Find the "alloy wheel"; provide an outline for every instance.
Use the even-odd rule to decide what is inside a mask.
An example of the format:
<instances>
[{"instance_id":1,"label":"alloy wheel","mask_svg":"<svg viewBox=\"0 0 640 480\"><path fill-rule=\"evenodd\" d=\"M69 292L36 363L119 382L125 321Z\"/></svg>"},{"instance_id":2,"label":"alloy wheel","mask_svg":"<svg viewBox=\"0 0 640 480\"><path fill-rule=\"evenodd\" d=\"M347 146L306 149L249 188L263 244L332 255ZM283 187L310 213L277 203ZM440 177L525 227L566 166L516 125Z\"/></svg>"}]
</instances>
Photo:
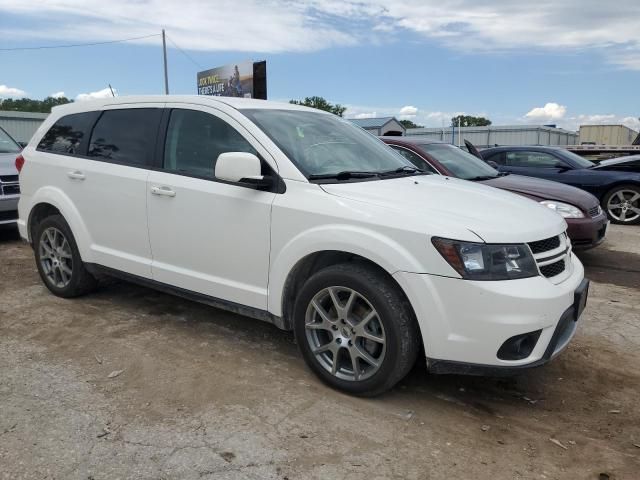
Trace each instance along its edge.
<instances>
[{"instance_id":1,"label":"alloy wheel","mask_svg":"<svg viewBox=\"0 0 640 480\"><path fill-rule=\"evenodd\" d=\"M58 288L65 288L70 282L72 277L73 267L72 251L69 242L61 231L54 227L49 227L42 232L38 246L41 266L47 280L52 285Z\"/></svg>"},{"instance_id":2,"label":"alloy wheel","mask_svg":"<svg viewBox=\"0 0 640 480\"><path fill-rule=\"evenodd\" d=\"M382 366L386 351L386 338L384 328L377 311L363 295L353 289L345 287L334 286L325 288L316 294L308 305L305 320L306 339L314 356L323 368L339 379L351 381L363 381L374 375Z\"/></svg>"},{"instance_id":3,"label":"alloy wheel","mask_svg":"<svg viewBox=\"0 0 640 480\"><path fill-rule=\"evenodd\" d=\"M609 199L607 203L607 210L611 217L621 222L632 222L636 220L640 217L640 195L637 191L625 189L622 189L615 192Z\"/></svg>"}]
</instances>

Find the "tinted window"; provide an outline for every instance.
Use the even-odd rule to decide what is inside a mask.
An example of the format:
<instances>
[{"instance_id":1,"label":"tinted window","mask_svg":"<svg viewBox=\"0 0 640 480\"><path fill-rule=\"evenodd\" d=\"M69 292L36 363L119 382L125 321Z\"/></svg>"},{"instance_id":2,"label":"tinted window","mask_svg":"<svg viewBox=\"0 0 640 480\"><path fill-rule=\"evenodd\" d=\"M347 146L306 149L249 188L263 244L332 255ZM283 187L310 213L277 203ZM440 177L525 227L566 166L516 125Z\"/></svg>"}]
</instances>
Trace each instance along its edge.
<instances>
[{"instance_id":1,"label":"tinted window","mask_svg":"<svg viewBox=\"0 0 640 480\"><path fill-rule=\"evenodd\" d=\"M417 154L409 150L399 146L392 146L392 148L418 168L419 168L432 173L438 173L436 170Z\"/></svg>"},{"instance_id":2,"label":"tinted window","mask_svg":"<svg viewBox=\"0 0 640 480\"><path fill-rule=\"evenodd\" d=\"M164 169L202 177L214 177L215 163L220 153L233 152L245 152L257 154L256 150L231 126L219 118L201 111L174 109L171 113L166 139L164 158Z\"/></svg>"},{"instance_id":3,"label":"tinted window","mask_svg":"<svg viewBox=\"0 0 640 480\"><path fill-rule=\"evenodd\" d=\"M504 152L498 152L491 154L485 154L483 151L482 155L484 160L488 162L488 161L492 161L499 165L504 165L505 163L504 156Z\"/></svg>"},{"instance_id":4,"label":"tinted window","mask_svg":"<svg viewBox=\"0 0 640 480\"><path fill-rule=\"evenodd\" d=\"M86 113L71 114L60 118L48 131L41 140L38 145L37 149L56 153L77 155L82 154L86 151L86 143L92 126L99 112L84 112Z\"/></svg>"},{"instance_id":5,"label":"tinted window","mask_svg":"<svg viewBox=\"0 0 640 480\"><path fill-rule=\"evenodd\" d=\"M522 151L515 151L513 152L507 152L506 157L506 164L509 166L518 167L549 168L560 167L564 165L559 159L547 153L542 152Z\"/></svg>"},{"instance_id":6,"label":"tinted window","mask_svg":"<svg viewBox=\"0 0 640 480\"><path fill-rule=\"evenodd\" d=\"M94 129L90 140L88 156L115 162L133 165L149 165L152 161L157 132L161 114L161 109L145 108L131 109L108 110L103 112Z\"/></svg>"}]
</instances>

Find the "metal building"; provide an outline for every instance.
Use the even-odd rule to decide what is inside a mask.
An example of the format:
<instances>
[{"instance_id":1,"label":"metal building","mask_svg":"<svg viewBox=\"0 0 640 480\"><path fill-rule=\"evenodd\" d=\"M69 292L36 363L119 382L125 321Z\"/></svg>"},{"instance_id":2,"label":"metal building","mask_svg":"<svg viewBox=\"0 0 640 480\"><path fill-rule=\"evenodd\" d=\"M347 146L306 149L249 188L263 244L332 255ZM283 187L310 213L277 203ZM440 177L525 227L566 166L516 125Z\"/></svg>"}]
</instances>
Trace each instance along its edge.
<instances>
[{"instance_id":1,"label":"metal building","mask_svg":"<svg viewBox=\"0 0 640 480\"><path fill-rule=\"evenodd\" d=\"M382 117L380 118L348 119L353 123L375 135L379 136L390 135L395 135L399 136L405 134L405 127L394 117Z\"/></svg>"},{"instance_id":2,"label":"metal building","mask_svg":"<svg viewBox=\"0 0 640 480\"><path fill-rule=\"evenodd\" d=\"M578 141L578 136L576 132L550 126L536 125L493 126L481 127L465 127L452 129L452 127L434 128L419 128L407 129L406 136L424 136L428 139L463 145L465 139L479 147L488 147L498 145L575 145Z\"/></svg>"},{"instance_id":3,"label":"metal building","mask_svg":"<svg viewBox=\"0 0 640 480\"><path fill-rule=\"evenodd\" d=\"M42 122L46 119L49 114L47 113L21 112L17 111L0 111L0 126L12 136L17 142L28 142Z\"/></svg>"},{"instance_id":4,"label":"metal building","mask_svg":"<svg viewBox=\"0 0 640 480\"><path fill-rule=\"evenodd\" d=\"M623 125L581 125L579 132L579 144L606 145L631 145L639 133Z\"/></svg>"}]
</instances>

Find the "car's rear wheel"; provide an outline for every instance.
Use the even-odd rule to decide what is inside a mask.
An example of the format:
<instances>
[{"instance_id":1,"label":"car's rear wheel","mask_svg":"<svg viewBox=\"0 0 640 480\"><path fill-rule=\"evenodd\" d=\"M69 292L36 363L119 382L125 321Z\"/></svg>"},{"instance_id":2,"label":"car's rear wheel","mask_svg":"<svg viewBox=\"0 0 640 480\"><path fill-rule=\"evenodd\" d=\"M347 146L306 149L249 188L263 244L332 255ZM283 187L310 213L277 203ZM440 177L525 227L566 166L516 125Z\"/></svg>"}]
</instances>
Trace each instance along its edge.
<instances>
[{"instance_id":1,"label":"car's rear wheel","mask_svg":"<svg viewBox=\"0 0 640 480\"><path fill-rule=\"evenodd\" d=\"M354 394L371 396L379 394L391 388L407 374L415 362L419 346L419 332L413 311L397 285L386 275L367 265L359 264L343 264L324 268L306 281L297 298L294 310L294 328L299 347L307 364L324 381L332 387Z\"/></svg>"},{"instance_id":2,"label":"car's rear wheel","mask_svg":"<svg viewBox=\"0 0 640 480\"><path fill-rule=\"evenodd\" d=\"M42 280L50 291L58 296L67 298L79 296L93 290L97 284L96 280L87 270L81 258L73 235L65 219L60 215L52 215L42 220L34 230L34 247L37 267Z\"/></svg>"},{"instance_id":3,"label":"car's rear wheel","mask_svg":"<svg viewBox=\"0 0 640 480\"><path fill-rule=\"evenodd\" d=\"M614 188L605 195L602 204L612 223L621 224L636 224L640 223L640 187L633 185L622 185Z\"/></svg>"}]
</instances>

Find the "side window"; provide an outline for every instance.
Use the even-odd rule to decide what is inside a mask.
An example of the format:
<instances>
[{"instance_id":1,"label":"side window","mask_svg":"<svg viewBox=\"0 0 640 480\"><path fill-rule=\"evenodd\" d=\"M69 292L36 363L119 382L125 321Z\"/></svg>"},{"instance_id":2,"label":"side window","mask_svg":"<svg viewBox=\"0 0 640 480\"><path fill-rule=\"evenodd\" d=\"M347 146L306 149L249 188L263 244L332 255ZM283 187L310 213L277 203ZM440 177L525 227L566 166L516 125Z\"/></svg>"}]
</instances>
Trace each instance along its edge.
<instances>
[{"instance_id":1,"label":"side window","mask_svg":"<svg viewBox=\"0 0 640 480\"><path fill-rule=\"evenodd\" d=\"M417 154L409 150L399 146L390 145L394 150L408 160L414 165L418 168L435 174L439 174L435 169Z\"/></svg>"},{"instance_id":2,"label":"side window","mask_svg":"<svg viewBox=\"0 0 640 480\"><path fill-rule=\"evenodd\" d=\"M164 169L195 176L214 178L215 164L220 154L227 152L247 152L257 155L256 151L240 133L223 120L210 114L196 110L174 109L171 113L166 137L164 153Z\"/></svg>"},{"instance_id":3,"label":"side window","mask_svg":"<svg viewBox=\"0 0 640 480\"><path fill-rule=\"evenodd\" d=\"M488 161L492 161L499 165L505 165L505 156L504 152L497 152L492 154L487 156L488 155L483 154L483 159L488 162Z\"/></svg>"},{"instance_id":4,"label":"side window","mask_svg":"<svg viewBox=\"0 0 640 480\"><path fill-rule=\"evenodd\" d=\"M137 109L127 109L107 110L103 112L93 130L89 145L88 156L99 160L101 159L136 166L151 165L162 110L155 108L139 108Z\"/></svg>"},{"instance_id":5,"label":"side window","mask_svg":"<svg viewBox=\"0 0 640 480\"><path fill-rule=\"evenodd\" d=\"M85 153L89 134L99 112L83 112L85 113L72 114L61 117L46 133L37 146L37 150L61 154L82 155Z\"/></svg>"},{"instance_id":6,"label":"side window","mask_svg":"<svg viewBox=\"0 0 640 480\"><path fill-rule=\"evenodd\" d=\"M515 151L506 153L506 164L510 166L519 167L542 168L555 168L563 166L563 162L551 155L543 152L519 151Z\"/></svg>"}]
</instances>

